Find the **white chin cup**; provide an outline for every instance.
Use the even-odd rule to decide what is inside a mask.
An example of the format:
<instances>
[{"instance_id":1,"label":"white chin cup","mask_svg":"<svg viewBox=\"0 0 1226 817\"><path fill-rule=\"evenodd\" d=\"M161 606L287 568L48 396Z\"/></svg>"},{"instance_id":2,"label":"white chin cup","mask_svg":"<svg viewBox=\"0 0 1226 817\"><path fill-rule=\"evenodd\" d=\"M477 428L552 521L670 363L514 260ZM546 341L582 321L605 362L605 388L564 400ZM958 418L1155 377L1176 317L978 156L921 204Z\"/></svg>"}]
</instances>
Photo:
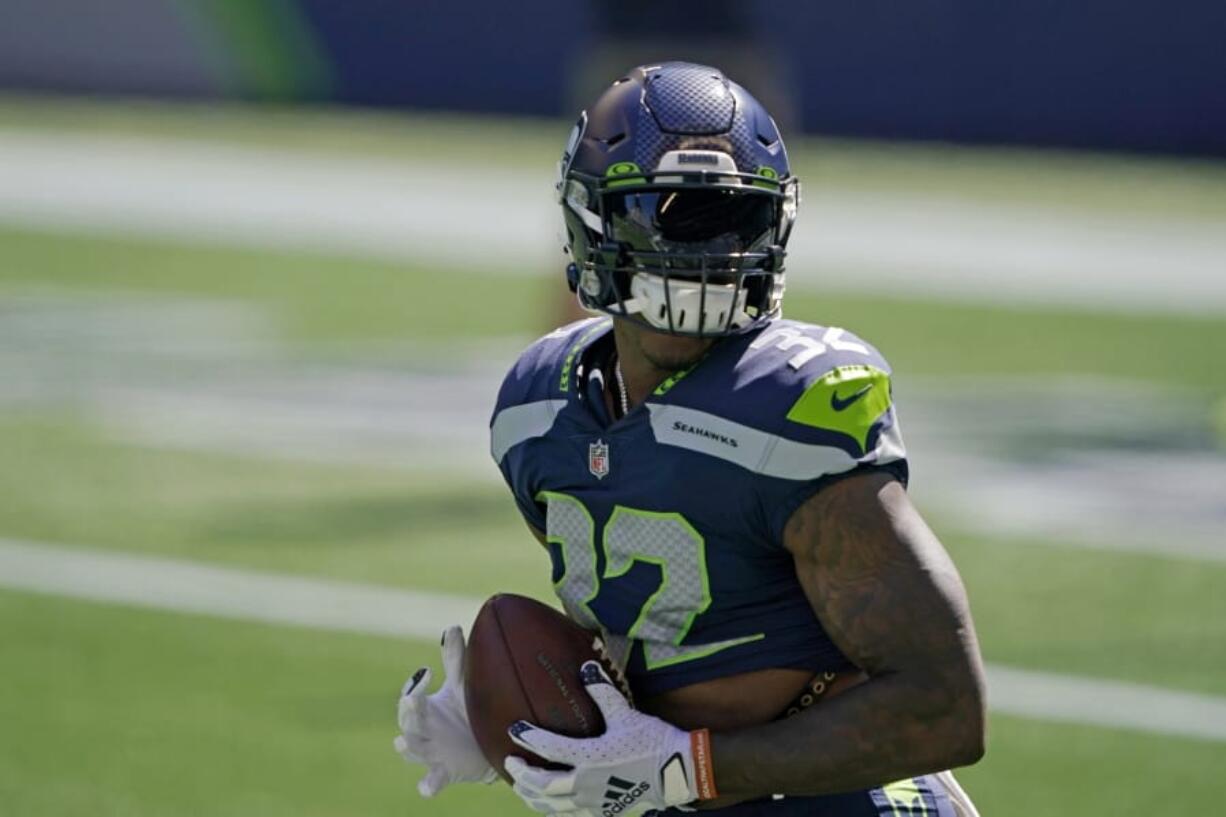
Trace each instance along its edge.
<instances>
[{"instance_id":1,"label":"white chin cup","mask_svg":"<svg viewBox=\"0 0 1226 817\"><path fill-rule=\"evenodd\" d=\"M705 287L705 300L703 295L704 285L699 281L671 278L666 282L662 276L639 272L633 275L630 282L631 299L626 302L626 311L639 314L652 326L660 329L689 334L722 331L725 327L738 328L753 320L745 311L747 292L736 284L723 284L707 283ZM733 317L729 324L729 312Z\"/></svg>"}]
</instances>

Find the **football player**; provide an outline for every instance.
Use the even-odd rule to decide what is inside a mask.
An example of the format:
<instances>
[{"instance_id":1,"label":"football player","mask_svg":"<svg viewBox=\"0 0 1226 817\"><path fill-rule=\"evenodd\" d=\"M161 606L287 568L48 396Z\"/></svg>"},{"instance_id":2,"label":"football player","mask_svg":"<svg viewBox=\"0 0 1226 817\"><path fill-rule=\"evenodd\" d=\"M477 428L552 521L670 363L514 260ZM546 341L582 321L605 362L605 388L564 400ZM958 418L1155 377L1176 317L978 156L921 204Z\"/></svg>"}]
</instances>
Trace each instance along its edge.
<instances>
[{"instance_id":1,"label":"football player","mask_svg":"<svg viewBox=\"0 0 1226 817\"><path fill-rule=\"evenodd\" d=\"M729 816L975 815L975 810L947 769L976 762L984 751L984 680L963 584L948 555L908 500L906 460L886 361L868 342L843 329L781 319L785 247L800 199L775 122L747 92L711 67L669 62L637 68L618 80L578 119L563 154L557 191L567 227L570 283L584 308L603 315L555 330L525 351L503 382L492 421L492 452L530 528L550 554L557 597L572 618L602 635L633 696L633 707L595 662L584 666L583 681L605 716L605 734L586 740L564 738L522 721L510 730L518 746L564 766L547 770L510 757L505 765L526 805L543 814L603 815L712 809ZM463 635L452 627L442 645L448 683L432 696L425 670L411 678L401 699L399 750L430 768L419 789L428 797L449 783L493 779L468 726L462 695Z\"/></svg>"}]
</instances>

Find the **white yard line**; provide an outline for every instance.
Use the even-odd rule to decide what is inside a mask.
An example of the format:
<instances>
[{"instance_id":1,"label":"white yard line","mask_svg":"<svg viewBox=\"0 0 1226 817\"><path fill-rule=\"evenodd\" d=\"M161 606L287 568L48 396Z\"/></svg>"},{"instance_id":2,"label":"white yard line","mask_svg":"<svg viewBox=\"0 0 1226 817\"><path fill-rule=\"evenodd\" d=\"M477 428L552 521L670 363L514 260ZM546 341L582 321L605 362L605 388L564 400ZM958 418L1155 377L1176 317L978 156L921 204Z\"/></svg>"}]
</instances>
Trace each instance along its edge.
<instances>
[{"instance_id":1,"label":"white yard line","mask_svg":"<svg viewBox=\"0 0 1226 817\"><path fill-rule=\"evenodd\" d=\"M435 640L447 624L472 622L481 601L447 594L392 589L354 583L294 577L171 559L0 539L0 587L235 619L386 636ZM994 711L1034 719L1083 724L1226 742L1226 698L1112 681L1052 674L999 666L989 666L989 704Z\"/></svg>"},{"instance_id":2,"label":"white yard line","mask_svg":"<svg viewBox=\"0 0 1226 817\"><path fill-rule=\"evenodd\" d=\"M166 138L76 134L28 129L0 129L0 223L42 228L169 237L237 245L313 249L438 264L561 274L560 219L548 172L499 165L461 169L429 162L314 154ZM902 191L875 192L809 187L790 247L789 286L847 289L1004 302L1071 303L1099 308L1224 314L1226 305L1226 231L1209 219L1143 217L1090 211L1079 213Z\"/></svg>"},{"instance_id":3,"label":"white yard line","mask_svg":"<svg viewBox=\"0 0 1226 817\"><path fill-rule=\"evenodd\" d=\"M457 596L419 591L406 591L347 582L303 578L181 560L5 540L0 540L0 586L104 602L111 602L252 621L385 636L437 639L447 624L472 621L481 602Z\"/></svg>"},{"instance_id":4,"label":"white yard line","mask_svg":"<svg viewBox=\"0 0 1226 817\"><path fill-rule=\"evenodd\" d=\"M1226 698L1197 693L1181 692L1150 686L1082 677L1066 676L993 665L988 667L989 705L993 711L1025 718L1118 728L1226 742Z\"/></svg>"}]
</instances>

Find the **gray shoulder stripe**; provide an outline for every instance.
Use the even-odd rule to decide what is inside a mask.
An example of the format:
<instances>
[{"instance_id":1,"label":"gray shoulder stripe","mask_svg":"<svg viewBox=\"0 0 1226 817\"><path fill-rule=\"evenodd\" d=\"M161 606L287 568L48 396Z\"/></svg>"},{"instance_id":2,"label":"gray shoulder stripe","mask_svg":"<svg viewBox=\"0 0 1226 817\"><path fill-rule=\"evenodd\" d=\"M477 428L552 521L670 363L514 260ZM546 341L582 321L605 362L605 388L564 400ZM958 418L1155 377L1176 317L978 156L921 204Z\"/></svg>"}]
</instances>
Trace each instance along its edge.
<instances>
[{"instance_id":1,"label":"gray shoulder stripe","mask_svg":"<svg viewBox=\"0 0 1226 817\"><path fill-rule=\"evenodd\" d=\"M494 419L491 429L491 454L496 463L500 463L508 451L515 446L529 439L542 436L552 428L558 412L566 405L567 400L544 400L510 407L499 412Z\"/></svg>"},{"instance_id":2,"label":"gray shoulder stripe","mask_svg":"<svg viewBox=\"0 0 1226 817\"><path fill-rule=\"evenodd\" d=\"M876 451L877 455L873 462L885 464L906 458L906 451L896 413L893 406L889 410L889 415L892 422L881 434L877 444Z\"/></svg>"},{"instance_id":3,"label":"gray shoulder stripe","mask_svg":"<svg viewBox=\"0 0 1226 817\"><path fill-rule=\"evenodd\" d=\"M809 480L850 470L860 462L841 448L797 442L700 411L672 405L649 404L651 427L658 443L680 447L726 460L754 472L773 477L795 480ZM901 437L892 429L884 435L876 450L877 457L868 457L867 461L886 463L903 457Z\"/></svg>"}]
</instances>

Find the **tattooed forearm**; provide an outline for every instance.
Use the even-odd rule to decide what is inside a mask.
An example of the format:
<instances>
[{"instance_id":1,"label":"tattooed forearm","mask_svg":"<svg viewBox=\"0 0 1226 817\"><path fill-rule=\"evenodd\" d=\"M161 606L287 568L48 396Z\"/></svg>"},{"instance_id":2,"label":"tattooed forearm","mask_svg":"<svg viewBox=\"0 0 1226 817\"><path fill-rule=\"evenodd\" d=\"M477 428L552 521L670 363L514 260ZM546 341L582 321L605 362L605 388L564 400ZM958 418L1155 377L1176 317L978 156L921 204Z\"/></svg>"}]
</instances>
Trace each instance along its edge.
<instances>
[{"instance_id":1,"label":"tattooed forearm","mask_svg":"<svg viewBox=\"0 0 1226 817\"><path fill-rule=\"evenodd\" d=\"M810 602L834 642L870 676L866 682L791 719L715 737L712 750L720 793L743 797L775 793L813 794L860 789L907 777L975 762L982 755L984 735L983 680L978 648L961 580L944 550L911 505L901 485L882 473L852 476L824 489L798 510L786 526L785 539Z\"/></svg>"}]
</instances>

